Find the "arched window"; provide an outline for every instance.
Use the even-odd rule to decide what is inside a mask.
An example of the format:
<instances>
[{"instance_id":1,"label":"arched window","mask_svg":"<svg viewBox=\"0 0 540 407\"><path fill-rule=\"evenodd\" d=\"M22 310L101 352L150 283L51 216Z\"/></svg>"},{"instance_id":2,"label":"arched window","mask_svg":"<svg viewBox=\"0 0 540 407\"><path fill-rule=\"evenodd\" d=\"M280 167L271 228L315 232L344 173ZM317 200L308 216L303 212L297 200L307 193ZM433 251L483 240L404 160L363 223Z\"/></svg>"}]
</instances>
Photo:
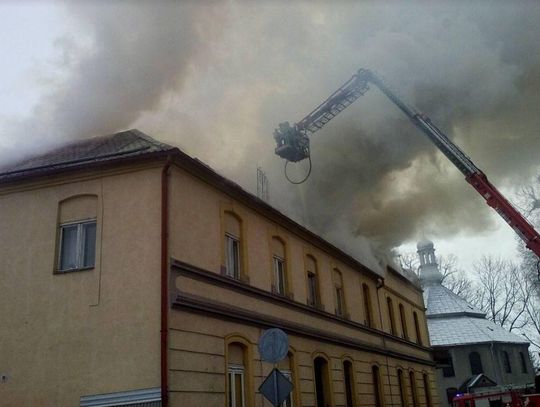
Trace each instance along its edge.
<instances>
[{"instance_id":1,"label":"arched window","mask_svg":"<svg viewBox=\"0 0 540 407\"><path fill-rule=\"evenodd\" d=\"M95 264L96 248L97 224L97 196L93 195L80 195L65 199L59 203L58 248L56 272L61 273L72 271L79 271L94 268Z\"/></svg>"},{"instance_id":2,"label":"arched window","mask_svg":"<svg viewBox=\"0 0 540 407\"><path fill-rule=\"evenodd\" d=\"M246 386L248 371L247 373L246 349L244 344L233 342L227 346L227 378L228 400L228 407L244 407L248 405L246 398L247 396L247 386Z\"/></svg>"},{"instance_id":3,"label":"arched window","mask_svg":"<svg viewBox=\"0 0 540 407\"><path fill-rule=\"evenodd\" d=\"M319 356L314 359L315 386L316 402L316 407L326 407L331 405L331 393L330 395L331 387L330 376L328 363L326 359Z\"/></svg>"},{"instance_id":4,"label":"arched window","mask_svg":"<svg viewBox=\"0 0 540 407\"><path fill-rule=\"evenodd\" d=\"M333 272L334 289L335 299L335 307L336 305L335 311L336 315L344 317L347 313L346 308L344 288L343 281L342 273L338 269L334 269Z\"/></svg>"},{"instance_id":5,"label":"arched window","mask_svg":"<svg viewBox=\"0 0 540 407\"><path fill-rule=\"evenodd\" d=\"M307 304L311 306L316 307L320 306L318 275L317 263L314 257L308 254L305 259L306 264L307 286Z\"/></svg>"},{"instance_id":6,"label":"arched window","mask_svg":"<svg viewBox=\"0 0 540 407\"><path fill-rule=\"evenodd\" d=\"M418 316L419 315L415 312L417 311L413 311L413 316L415 327L416 337L417 343L421 345L423 344L420 327Z\"/></svg>"},{"instance_id":7,"label":"arched window","mask_svg":"<svg viewBox=\"0 0 540 407\"><path fill-rule=\"evenodd\" d=\"M479 353L477 352L471 352L469 355L469 361L471 370L471 374L476 375L474 374L479 374L483 373L483 368L481 358Z\"/></svg>"},{"instance_id":8,"label":"arched window","mask_svg":"<svg viewBox=\"0 0 540 407\"><path fill-rule=\"evenodd\" d=\"M523 352L519 352L521 365L521 369L522 373L528 373L526 359Z\"/></svg>"},{"instance_id":9,"label":"arched window","mask_svg":"<svg viewBox=\"0 0 540 407\"><path fill-rule=\"evenodd\" d=\"M350 360L345 360L343 363L344 380L345 392L346 407L356 407L356 388L354 379L353 364Z\"/></svg>"},{"instance_id":10,"label":"arched window","mask_svg":"<svg viewBox=\"0 0 540 407\"><path fill-rule=\"evenodd\" d=\"M373 314L371 302L371 298L369 286L363 282L362 287L364 305L365 323L368 327L374 327Z\"/></svg>"},{"instance_id":11,"label":"arched window","mask_svg":"<svg viewBox=\"0 0 540 407\"><path fill-rule=\"evenodd\" d=\"M502 357L504 369L506 373L511 373L512 371L509 356L507 352L506 351L502 351Z\"/></svg>"},{"instance_id":12,"label":"arched window","mask_svg":"<svg viewBox=\"0 0 540 407\"><path fill-rule=\"evenodd\" d=\"M411 370L409 373L409 379L411 391L411 393L413 401L413 406L419 406L417 390L416 383L416 379L414 371Z\"/></svg>"},{"instance_id":13,"label":"arched window","mask_svg":"<svg viewBox=\"0 0 540 407\"><path fill-rule=\"evenodd\" d=\"M242 274L242 235L242 227L240 218L235 214L231 212L225 212L224 216L225 234L224 232L225 262L225 274L231 278L240 279Z\"/></svg>"},{"instance_id":14,"label":"arched window","mask_svg":"<svg viewBox=\"0 0 540 407\"><path fill-rule=\"evenodd\" d=\"M382 385L380 371L379 367L377 365L373 365L372 368L372 374L373 392L375 400L375 406L378 407L382 407L384 406L382 389Z\"/></svg>"},{"instance_id":15,"label":"arched window","mask_svg":"<svg viewBox=\"0 0 540 407\"><path fill-rule=\"evenodd\" d=\"M393 302L391 298L387 296L387 303L388 313L390 325L390 332L392 335L396 335L396 331L395 320Z\"/></svg>"},{"instance_id":16,"label":"arched window","mask_svg":"<svg viewBox=\"0 0 540 407\"><path fill-rule=\"evenodd\" d=\"M404 372L400 369L397 370L398 380L401 407L407 407L407 399L406 386L405 379L403 373Z\"/></svg>"},{"instance_id":17,"label":"arched window","mask_svg":"<svg viewBox=\"0 0 540 407\"><path fill-rule=\"evenodd\" d=\"M403 304L400 303L399 306L400 319L402 328L403 338L407 340L409 339L407 325L405 311Z\"/></svg>"},{"instance_id":18,"label":"arched window","mask_svg":"<svg viewBox=\"0 0 540 407\"><path fill-rule=\"evenodd\" d=\"M287 273L286 254L285 245L281 239L273 236L272 241L272 266L273 270L272 281L272 291L277 294L282 295L286 295L288 291L287 277Z\"/></svg>"},{"instance_id":19,"label":"arched window","mask_svg":"<svg viewBox=\"0 0 540 407\"><path fill-rule=\"evenodd\" d=\"M424 373L423 376L423 382L425 394L426 402L426 406L428 407L432 407L431 390L430 392L429 380L428 375Z\"/></svg>"}]
</instances>

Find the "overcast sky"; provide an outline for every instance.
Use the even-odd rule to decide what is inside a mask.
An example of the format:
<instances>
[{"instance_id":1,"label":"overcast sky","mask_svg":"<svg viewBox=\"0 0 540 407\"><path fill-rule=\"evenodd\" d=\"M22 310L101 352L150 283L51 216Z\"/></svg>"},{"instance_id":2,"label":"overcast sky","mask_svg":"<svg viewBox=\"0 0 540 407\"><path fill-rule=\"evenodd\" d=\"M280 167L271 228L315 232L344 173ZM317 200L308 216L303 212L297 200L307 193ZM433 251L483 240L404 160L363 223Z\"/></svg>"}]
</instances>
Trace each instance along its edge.
<instances>
[{"instance_id":1,"label":"overcast sky","mask_svg":"<svg viewBox=\"0 0 540 407\"><path fill-rule=\"evenodd\" d=\"M261 165L270 180L271 203L301 222L370 262L371 253L396 248L412 251L417 240L426 237L434 240L439 254L455 253L467 269L481 254L516 255L514 232L488 208L451 164L375 88L312 138L313 170L310 179L299 187L287 183L283 176L283 162L273 154L272 130L282 121L297 122L361 67L375 69L403 98L428 114L509 197L538 173L540 114L540 6L532 2L470 2L434 3L308 2L219 1L205 2L1 2L0 51L5 61L0 67L0 161L4 163L67 141L136 127L154 137L178 146L253 192L256 188L256 166Z\"/></svg>"}]
</instances>

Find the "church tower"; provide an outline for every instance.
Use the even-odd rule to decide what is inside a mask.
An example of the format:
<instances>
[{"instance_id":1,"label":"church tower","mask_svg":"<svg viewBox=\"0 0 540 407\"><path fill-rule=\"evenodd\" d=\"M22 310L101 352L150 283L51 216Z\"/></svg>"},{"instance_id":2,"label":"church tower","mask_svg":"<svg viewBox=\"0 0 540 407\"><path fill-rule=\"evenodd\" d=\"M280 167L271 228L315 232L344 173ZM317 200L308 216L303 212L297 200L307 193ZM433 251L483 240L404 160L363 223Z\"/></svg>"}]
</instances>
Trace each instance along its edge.
<instances>
[{"instance_id":1,"label":"church tower","mask_svg":"<svg viewBox=\"0 0 540 407\"><path fill-rule=\"evenodd\" d=\"M435 251L433 242L428 240L422 240L417 245L417 251L420 261L420 265L419 269L420 273L420 278L422 285L441 284L444 278L439 269L435 255Z\"/></svg>"}]
</instances>

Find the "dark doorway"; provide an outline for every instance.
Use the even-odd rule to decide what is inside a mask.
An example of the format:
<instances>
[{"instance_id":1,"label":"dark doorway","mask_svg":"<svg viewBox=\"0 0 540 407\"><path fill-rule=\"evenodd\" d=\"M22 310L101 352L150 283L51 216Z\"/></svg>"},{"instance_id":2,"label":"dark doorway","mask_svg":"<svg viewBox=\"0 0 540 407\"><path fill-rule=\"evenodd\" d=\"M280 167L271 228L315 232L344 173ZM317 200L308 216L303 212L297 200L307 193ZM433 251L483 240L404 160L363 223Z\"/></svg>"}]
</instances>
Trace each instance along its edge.
<instances>
[{"instance_id":1,"label":"dark doorway","mask_svg":"<svg viewBox=\"0 0 540 407\"><path fill-rule=\"evenodd\" d=\"M314 361L315 378L316 400L316 407L327 407L330 405L328 389L329 381L329 375L328 364L326 360L321 357L317 357Z\"/></svg>"},{"instance_id":2,"label":"dark doorway","mask_svg":"<svg viewBox=\"0 0 540 407\"><path fill-rule=\"evenodd\" d=\"M346 407L354 407L354 400L353 395L355 392L354 388L353 367L352 363L349 361L344 361L343 363L344 375L345 389L346 403Z\"/></svg>"}]
</instances>

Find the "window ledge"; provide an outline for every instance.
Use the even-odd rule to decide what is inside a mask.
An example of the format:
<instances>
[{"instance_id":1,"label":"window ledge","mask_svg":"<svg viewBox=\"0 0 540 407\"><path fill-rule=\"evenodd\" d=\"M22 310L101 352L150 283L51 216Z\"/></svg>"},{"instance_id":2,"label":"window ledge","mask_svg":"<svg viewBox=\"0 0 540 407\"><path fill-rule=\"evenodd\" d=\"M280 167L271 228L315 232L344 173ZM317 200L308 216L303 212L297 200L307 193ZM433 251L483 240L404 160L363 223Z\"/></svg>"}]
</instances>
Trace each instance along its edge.
<instances>
[{"instance_id":1,"label":"window ledge","mask_svg":"<svg viewBox=\"0 0 540 407\"><path fill-rule=\"evenodd\" d=\"M95 269L95 266L90 266L92 267L86 267L70 269L62 270L56 269L53 274L66 274L76 272L87 271Z\"/></svg>"}]
</instances>

